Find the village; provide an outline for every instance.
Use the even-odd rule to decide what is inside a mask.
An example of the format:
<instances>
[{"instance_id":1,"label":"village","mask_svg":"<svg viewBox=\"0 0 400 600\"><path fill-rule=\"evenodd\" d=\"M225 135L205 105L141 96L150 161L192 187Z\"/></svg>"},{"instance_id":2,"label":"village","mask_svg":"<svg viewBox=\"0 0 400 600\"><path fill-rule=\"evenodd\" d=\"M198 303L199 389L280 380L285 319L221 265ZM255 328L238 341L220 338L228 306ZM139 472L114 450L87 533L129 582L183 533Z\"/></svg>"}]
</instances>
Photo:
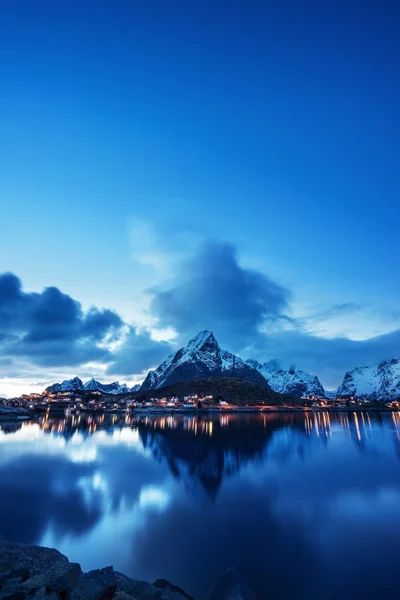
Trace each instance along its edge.
<instances>
[{"instance_id":1,"label":"village","mask_svg":"<svg viewBox=\"0 0 400 600\"><path fill-rule=\"evenodd\" d=\"M41 394L36 393L24 394L19 397L10 399L0 398L0 405L11 406L15 408L23 408L37 412L57 412L64 411L101 412L105 411L118 412L133 409L139 410L160 409L169 409L192 410L207 406L214 405L213 396L199 396L195 394L182 397L172 396L161 398L135 399L129 395L110 395L95 391L86 392L82 391L77 394L70 392L64 392ZM218 405L222 407L228 406L228 402L220 400Z\"/></svg>"},{"instance_id":2,"label":"village","mask_svg":"<svg viewBox=\"0 0 400 600\"><path fill-rule=\"evenodd\" d=\"M25 394L15 398L0 398L0 406L6 406L26 409L35 413L93 412L98 413L106 412L119 413L130 411L159 412L196 411L200 410L221 412L225 411L306 410L321 410L376 409L376 403L366 399L358 399L353 397L341 398L319 398L314 396L298 398L296 403L291 403L279 406L262 403L258 405L251 405L232 403L225 397L193 393L182 396L150 397L133 394L104 394L98 391L82 391L76 392L37 393ZM385 403L379 403L379 409L399 410L400 406L400 401L389 401Z\"/></svg>"}]
</instances>

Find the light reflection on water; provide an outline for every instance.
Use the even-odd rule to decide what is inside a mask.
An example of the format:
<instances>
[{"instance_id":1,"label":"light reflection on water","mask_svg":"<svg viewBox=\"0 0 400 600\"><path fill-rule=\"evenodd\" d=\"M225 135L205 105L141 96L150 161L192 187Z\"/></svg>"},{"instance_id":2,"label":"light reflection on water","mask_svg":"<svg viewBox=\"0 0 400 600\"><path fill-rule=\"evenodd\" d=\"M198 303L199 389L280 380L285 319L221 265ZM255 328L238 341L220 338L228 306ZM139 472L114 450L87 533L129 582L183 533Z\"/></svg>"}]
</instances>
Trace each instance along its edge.
<instances>
[{"instance_id":1,"label":"light reflection on water","mask_svg":"<svg viewBox=\"0 0 400 600\"><path fill-rule=\"evenodd\" d=\"M0 424L0 533L11 539L57 547L86 570L109 564L131 576L152 580L162 576L178 584L200 599L219 572L233 564L262 598L364 598L393 595L397 571L386 568L400 552L400 413L320 412L308 413L234 414L194 416L74 415L62 420L46 416L37 423Z\"/></svg>"}]
</instances>

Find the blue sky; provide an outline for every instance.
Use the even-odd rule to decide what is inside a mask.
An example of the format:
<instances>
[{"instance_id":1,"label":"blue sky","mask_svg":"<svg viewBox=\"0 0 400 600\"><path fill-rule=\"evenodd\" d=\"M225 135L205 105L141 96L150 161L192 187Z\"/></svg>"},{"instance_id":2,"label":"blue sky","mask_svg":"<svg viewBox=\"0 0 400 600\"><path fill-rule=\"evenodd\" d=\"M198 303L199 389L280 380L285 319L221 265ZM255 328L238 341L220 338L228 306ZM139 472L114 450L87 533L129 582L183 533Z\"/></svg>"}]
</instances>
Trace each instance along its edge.
<instances>
[{"instance_id":1,"label":"blue sky","mask_svg":"<svg viewBox=\"0 0 400 600\"><path fill-rule=\"evenodd\" d=\"M76 373L135 380L170 348L156 340L185 343L196 327L213 329L227 348L262 360L274 357L318 373L328 387L338 384L345 369L400 354L400 326L398 260L400 245L398 235L400 174L399 163L399 11L394 2L307 3L149 1L27 2L16 0L2 3L0 27L1 84L0 107L0 273L11 272L20 279L24 295L52 286L79 302L73 353L91 360L71 365L61 355L53 366L37 358L38 351L10 348L10 340L1 347L0 393L11 393ZM118 333L99 326L104 338L88 341L84 314L91 306L112 311L123 321ZM0 315L17 342L32 338L32 324L12 313L9 305ZM61 345L63 338L59 328L51 336ZM112 354L99 360L99 347ZM31 297L26 301L35 308L39 299ZM94 354L80 353L94 344Z\"/></svg>"}]
</instances>

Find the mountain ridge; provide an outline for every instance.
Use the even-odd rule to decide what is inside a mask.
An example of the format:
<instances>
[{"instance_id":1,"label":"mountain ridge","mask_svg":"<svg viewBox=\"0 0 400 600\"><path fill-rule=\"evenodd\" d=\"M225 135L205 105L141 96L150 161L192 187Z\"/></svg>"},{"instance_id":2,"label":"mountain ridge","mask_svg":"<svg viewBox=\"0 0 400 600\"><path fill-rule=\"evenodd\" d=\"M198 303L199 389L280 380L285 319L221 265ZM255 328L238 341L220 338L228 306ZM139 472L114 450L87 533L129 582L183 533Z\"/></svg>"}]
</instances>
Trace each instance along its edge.
<instances>
[{"instance_id":1,"label":"mountain ridge","mask_svg":"<svg viewBox=\"0 0 400 600\"><path fill-rule=\"evenodd\" d=\"M240 358L225 350L221 349L213 333L205 329L191 339L187 345L168 357L158 368L149 372L140 389L144 391L155 389L183 381L192 381L209 377L236 378L254 382L265 388L269 387L264 377L256 370Z\"/></svg>"},{"instance_id":2,"label":"mountain ridge","mask_svg":"<svg viewBox=\"0 0 400 600\"><path fill-rule=\"evenodd\" d=\"M348 397L353 396L357 398L363 398L374 401L395 400L400 400L400 358L391 358L373 366L357 367L347 372L344 377L342 383L338 388L336 394L337 397Z\"/></svg>"},{"instance_id":3,"label":"mountain ridge","mask_svg":"<svg viewBox=\"0 0 400 600\"><path fill-rule=\"evenodd\" d=\"M297 397L326 397L325 391L318 377L300 369L296 369L292 368L287 370L281 368L276 360L269 361L262 364L253 359L248 359L246 362L261 373L274 391L285 394L293 395Z\"/></svg>"},{"instance_id":4,"label":"mountain ridge","mask_svg":"<svg viewBox=\"0 0 400 600\"><path fill-rule=\"evenodd\" d=\"M141 386L137 384L130 388L125 384L121 384L117 381L107 384L102 383L92 378L84 384L78 376L71 379L62 381L61 383L55 383L45 388L44 393L49 393L70 392L75 391L79 392L88 391L97 391L102 393L115 395L137 391Z\"/></svg>"}]
</instances>

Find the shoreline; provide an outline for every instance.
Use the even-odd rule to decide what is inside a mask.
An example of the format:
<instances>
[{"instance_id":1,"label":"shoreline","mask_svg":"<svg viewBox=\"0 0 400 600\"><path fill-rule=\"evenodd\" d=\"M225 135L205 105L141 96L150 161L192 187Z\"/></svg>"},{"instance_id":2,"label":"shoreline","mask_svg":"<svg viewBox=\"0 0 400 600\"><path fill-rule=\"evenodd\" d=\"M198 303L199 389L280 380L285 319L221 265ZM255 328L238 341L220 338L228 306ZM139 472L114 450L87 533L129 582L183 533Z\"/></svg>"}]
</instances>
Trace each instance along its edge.
<instances>
[{"instance_id":1,"label":"shoreline","mask_svg":"<svg viewBox=\"0 0 400 600\"><path fill-rule=\"evenodd\" d=\"M13 542L7 540L0 535L0 600L7 600L41 599L56 600L150 600L195 600L179 586L170 583L164 579L158 579L152 584L146 581L139 580L128 577L116 571L110 566L83 573L80 564L72 562L56 549Z\"/></svg>"},{"instance_id":2,"label":"shoreline","mask_svg":"<svg viewBox=\"0 0 400 600\"><path fill-rule=\"evenodd\" d=\"M272 414L303 413L305 414L327 412L332 413L387 413L400 412L400 408L381 407L377 406L327 407L280 407L273 406L269 407L206 408L202 409L162 408L124 409L98 410L100 409L75 411L77 412L72 413L77 415L84 414L95 416L108 415L117 415L121 416L129 414L131 416L137 415L162 416L191 416L214 415L245 414L257 414L261 415ZM61 410L52 410L40 412L36 411L26 411L30 414L23 414L11 410L7 412L0 413L0 423L37 421L43 415L47 414L53 418L64 418L68 414L67 409Z\"/></svg>"},{"instance_id":3,"label":"shoreline","mask_svg":"<svg viewBox=\"0 0 400 600\"><path fill-rule=\"evenodd\" d=\"M70 562L68 558L56 549L8 541L0 534L0 600L169 600L196 600L177 585L171 583L165 579L156 579L153 583L128 577L109 566L84 573L79 563ZM232 566L220 574L207 596L207 600L247 600L258 600L257 596L250 590Z\"/></svg>"}]
</instances>

